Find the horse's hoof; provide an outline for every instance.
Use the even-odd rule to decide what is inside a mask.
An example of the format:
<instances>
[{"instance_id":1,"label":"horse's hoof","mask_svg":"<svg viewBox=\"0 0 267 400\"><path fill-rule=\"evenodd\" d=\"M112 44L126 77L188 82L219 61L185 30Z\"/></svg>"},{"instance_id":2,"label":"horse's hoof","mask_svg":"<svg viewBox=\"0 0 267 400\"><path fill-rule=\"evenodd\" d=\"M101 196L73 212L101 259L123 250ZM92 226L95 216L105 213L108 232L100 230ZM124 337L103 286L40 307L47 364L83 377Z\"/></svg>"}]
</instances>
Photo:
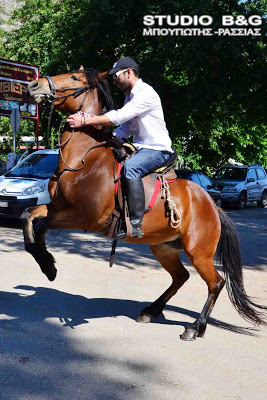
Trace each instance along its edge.
<instances>
[{"instance_id":1,"label":"horse's hoof","mask_svg":"<svg viewBox=\"0 0 267 400\"><path fill-rule=\"evenodd\" d=\"M50 281L54 281L56 277L57 273L57 269L54 267L53 266L50 270L45 273L45 274L49 280Z\"/></svg>"},{"instance_id":2,"label":"horse's hoof","mask_svg":"<svg viewBox=\"0 0 267 400\"><path fill-rule=\"evenodd\" d=\"M204 338L205 334L205 330L203 331L198 333L197 337Z\"/></svg>"},{"instance_id":3,"label":"horse's hoof","mask_svg":"<svg viewBox=\"0 0 267 400\"><path fill-rule=\"evenodd\" d=\"M188 328L187 327L182 335L180 335L180 339L186 341L192 341L196 339L198 335L198 332L194 329Z\"/></svg>"},{"instance_id":4,"label":"horse's hoof","mask_svg":"<svg viewBox=\"0 0 267 400\"><path fill-rule=\"evenodd\" d=\"M152 317L151 315L147 314L141 314L137 319L136 321L139 323L149 323L151 321Z\"/></svg>"}]
</instances>

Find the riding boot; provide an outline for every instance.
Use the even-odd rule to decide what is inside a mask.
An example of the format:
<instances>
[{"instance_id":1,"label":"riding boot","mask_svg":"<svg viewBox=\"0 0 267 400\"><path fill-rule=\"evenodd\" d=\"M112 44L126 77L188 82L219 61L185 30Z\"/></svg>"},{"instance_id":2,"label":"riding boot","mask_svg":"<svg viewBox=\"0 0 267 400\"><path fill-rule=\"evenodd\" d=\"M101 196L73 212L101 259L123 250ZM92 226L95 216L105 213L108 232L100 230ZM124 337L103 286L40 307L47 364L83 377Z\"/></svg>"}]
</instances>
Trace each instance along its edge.
<instances>
[{"instance_id":1,"label":"riding boot","mask_svg":"<svg viewBox=\"0 0 267 400\"><path fill-rule=\"evenodd\" d=\"M125 179L125 185L126 197L128 206L130 221L132 228L132 237L143 238L142 225L142 220L144 215L145 209L145 196L143 183L142 178L138 177L133 179ZM122 229L114 236L114 239L123 239L127 234L126 230Z\"/></svg>"}]
</instances>

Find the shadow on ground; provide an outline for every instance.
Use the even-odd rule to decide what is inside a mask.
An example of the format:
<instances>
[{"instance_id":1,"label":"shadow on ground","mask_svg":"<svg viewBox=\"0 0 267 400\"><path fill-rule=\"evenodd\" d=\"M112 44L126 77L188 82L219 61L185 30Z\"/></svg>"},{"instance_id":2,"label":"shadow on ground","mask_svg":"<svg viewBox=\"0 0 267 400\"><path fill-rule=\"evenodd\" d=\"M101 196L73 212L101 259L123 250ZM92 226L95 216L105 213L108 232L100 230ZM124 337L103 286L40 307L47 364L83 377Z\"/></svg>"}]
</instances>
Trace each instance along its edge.
<instances>
[{"instance_id":1,"label":"shadow on ground","mask_svg":"<svg viewBox=\"0 0 267 400\"><path fill-rule=\"evenodd\" d=\"M144 393L152 384L155 391L169 391L168 375L162 382L162 371L156 363L148 360L135 360L128 345L115 355L110 349L113 343L119 339L113 336L106 340L103 336L94 335L88 340L82 340L80 344L74 341L67 329L77 329L79 325L88 324L87 330L91 328L90 320L97 318L124 316L135 320L142 308L149 304L130 300L119 300L111 298L87 298L83 296L75 295L49 288L20 285L14 289L19 292L0 292L0 314L4 315L6 319L0 319L0 354L0 400L34 400L38 399L69 400L75 399L79 400L136 399L150 398L151 393ZM241 334L255 336L256 330L252 328L248 329L233 325L211 318L210 324L222 329ZM198 314L189 310L173 306L166 306L167 310L195 318ZM186 326L189 322L169 320L162 316L158 319L154 319L153 323ZM57 318L63 325L49 322L48 318ZM177 353L177 364L182 362Z\"/></svg>"},{"instance_id":2,"label":"shadow on ground","mask_svg":"<svg viewBox=\"0 0 267 400\"><path fill-rule=\"evenodd\" d=\"M76 400L138 399L151 398L150 387L154 390L153 397L160 398L159 393L168 393L173 384L168 375L163 378L162 370L159 365L155 362L134 357L127 340L122 350L115 353L111 351L112 345L118 346L118 336L104 338L95 334L88 339L77 342L69 329L78 329L78 325L89 324L86 328L90 330L90 320L97 318L124 316L134 320L142 308L148 305L137 301L121 300L105 298L88 298L48 288L26 286L22 285L15 288L16 292L0 292L0 313L6 319L0 319L0 400L38 400L45 399L62 400ZM253 335L253 331L219 321L211 318L211 324L234 332ZM170 310L195 318L197 314L188 310L171 306L167 306ZM185 322L168 320L162 317L155 323L187 326ZM61 321L62 325L51 323L48 318L57 318ZM183 362L177 353L177 363ZM179 386L175 390L179 397Z\"/></svg>"},{"instance_id":3,"label":"shadow on ground","mask_svg":"<svg viewBox=\"0 0 267 400\"><path fill-rule=\"evenodd\" d=\"M235 210L227 210L228 215L235 222L240 239L243 264L245 269L254 269L259 271L263 271L267 270L267 249L266 245L267 237L267 209L261 209L252 205L241 211ZM105 237L91 233L87 233L83 234L82 231L55 230L48 231L46 237L48 248L57 260L57 252L63 252L71 254L78 254L83 257L109 261L111 247L111 243L106 241ZM148 267L154 269L160 268L159 262L155 259L147 245L136 245L119 242L117 248L115 259L115 264L131 269L141 266ZM8 229L7 234L2 238L3 252L9 252L10 248L16 250L23 250L24 246L20 222L9 220L0 220L1 227ZM190 264L186 256L183 252L180 259L186 264Z\"/></svg>"},{"instance_id":4,"label":"shadow on ground","mask_svg":"<svg viewBox=\"0 0 267 400\"><path fill-rule=\"evenodd\" d=\"M73 328L80 324L87 323L86 318L93 318L110 315L109 309L110 305L108 299L103 302L99 299L87 299L81 296L76 296L50 289L21 286L17 289L28 290L34 290L34 294L29 296L21 293L0 292L0 313L7 316L5 320L0 319L0 330L1 334L0 347L0 396L1 400L72 399L87 400L91 399L98 400L114 399L118 400L129 398L129 394L135 398L141 398L142 391L145 384L153 381L157 375L156 365L150 362L144 362L140 360L135 363L127 353L122 357L106 351L111 342L101 338L86 340L80 348L66 334L66 328L44 321L50 317L56 317L65 322L65 326Z\"/></svg>"},{"instance_id":5,"label":"shadow on ground","mask_svg":"<svg viewBox=\"0 0 267 400\"><path fill-rule=\"evenodd\" d=\"M43 321L47 318L57 318L67 326L73 328L78 325L88 323L88 320L97 318L123 316L136 320L142 309L151 303L129 300L108 298L87 298L83 296L70 294L54 289L42 287L34 287L25 285L21 285L14 288L20 290L34 292L28 295L11 292L0 292L0 314L5 314L11 317L25 321L34 323ZM223 322L210 317L209 324L217 327L223 329L238 333L251 335L255 328L244 328ZM190 310L166 304L166 309L179 314L188 316L194 319L198 318L198 313ZM166 319L163 315L158 318L153 318L153 323L173 325L187 326L188 322ZM6 324L11 326L13 321L0 321L0 327Z\"/></svg>"}]
</instances>

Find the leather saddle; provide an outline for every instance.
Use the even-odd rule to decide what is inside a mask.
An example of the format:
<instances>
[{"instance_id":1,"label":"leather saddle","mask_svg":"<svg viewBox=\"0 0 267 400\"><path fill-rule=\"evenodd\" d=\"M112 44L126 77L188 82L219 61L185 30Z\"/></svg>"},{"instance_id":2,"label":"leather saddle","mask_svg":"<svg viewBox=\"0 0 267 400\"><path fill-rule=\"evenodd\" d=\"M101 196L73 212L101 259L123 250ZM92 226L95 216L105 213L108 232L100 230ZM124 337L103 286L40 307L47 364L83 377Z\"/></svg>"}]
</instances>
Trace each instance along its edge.
<instances>
[{"instance_id":1,"label":"leather saddle","mask_svg":"<svg viewBox=\"0 0 267 400\"><path fill-rule=\"evenodd\" d=\"M120 228L122 221L127 223L126 200L122 190L121 179L121 171L124 161L135 154L136 150L134 146L128 143L123 143L123 154L115 152L115 158L119 154L117 160L119 163L119 169L117 177L114 177L115 187L115 208L113 212L113 218L108 236L108 240L111 240L112 238ZM169 160L159 168L151 172L146 176L143 179L145 194L145 214L151 211L156 201L161 184L159 177L163 176L168 181L174 181L177 177L173 167L177 157L175 149Z\"/></svg>"},{"instance_id":2,"label":"leather saddle","mask_svg":"<svg viewBox=\"0 0 267 400\"><path fill-rule=\"evenodd\" d=\"M111 216L106 222L109 226L109 232L107 236L107 240L111 240L119 230L123 222L126 226L130 226L129 216L127 214L127 207L126 200L122 192L121 177L121 171L124 161L135 154L136 150L134 146L128 143L124 143L121 150L117 151L113 150L116 161L118 161L119 165L118 173L116 177L114 175L115 189L115 207ZM146 176L143 179L145 194L145 214L151 211L157 199L159 191L161 187L161 182L160 177L164 177L169 182L174 181L177 177L173 167L177 157L176 151L174 150L169 160L159 168L151 172ZM114 260L117 240L113 240L112 248L110 256L110 267L112 267Z\"/></svg>"},{"instance_id":3,"label":"leather saddle","mask_svg":"<svg viewBox=\"0 0 267 400\"><path fill-rule=\"evenodd\" d=\"M160 175L167 174L167 172L171 171L170 178L168 177L164 177L167 179L176 179L177 177L173 169L174 164L176 161L177 157L177 153L173 148L173 152L171 155L169 160L163 165L159 168L149 173L151 174L148 175L156 174ZM123 143L122 146L122 150L120 150L124 153L126 157L123 157L123 161L126 161L127 159L135 154L137 150L136 149L132 144L128 143ZM116 158L116 153L114 153L115 157L117 161L121 161L120 160Z\"/></svg>"}]
</instances>

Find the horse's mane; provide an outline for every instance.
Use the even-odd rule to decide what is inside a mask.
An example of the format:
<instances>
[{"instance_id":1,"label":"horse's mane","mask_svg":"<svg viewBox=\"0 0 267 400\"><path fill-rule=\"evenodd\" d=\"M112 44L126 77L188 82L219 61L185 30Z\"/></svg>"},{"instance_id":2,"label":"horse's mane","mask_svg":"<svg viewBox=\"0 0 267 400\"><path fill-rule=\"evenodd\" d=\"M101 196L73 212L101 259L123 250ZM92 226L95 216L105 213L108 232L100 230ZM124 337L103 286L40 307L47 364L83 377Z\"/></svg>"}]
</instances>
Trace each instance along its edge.
<instances>
[{"instance_id":1,"label":"horse's mane","mask_svg":"<svg viewBox=\"0 0 267 400\"><path fill-rule=\"evenodd\" d=\"M84 72L88 81L88 84L96 86L102 105L103 110L105 107L105 112L114 109L114 105L110 90L108 83L105 79L99 79L97 75L101 72L92 68L88 69L85 69Z\"/></svg>"}]
</instances>

